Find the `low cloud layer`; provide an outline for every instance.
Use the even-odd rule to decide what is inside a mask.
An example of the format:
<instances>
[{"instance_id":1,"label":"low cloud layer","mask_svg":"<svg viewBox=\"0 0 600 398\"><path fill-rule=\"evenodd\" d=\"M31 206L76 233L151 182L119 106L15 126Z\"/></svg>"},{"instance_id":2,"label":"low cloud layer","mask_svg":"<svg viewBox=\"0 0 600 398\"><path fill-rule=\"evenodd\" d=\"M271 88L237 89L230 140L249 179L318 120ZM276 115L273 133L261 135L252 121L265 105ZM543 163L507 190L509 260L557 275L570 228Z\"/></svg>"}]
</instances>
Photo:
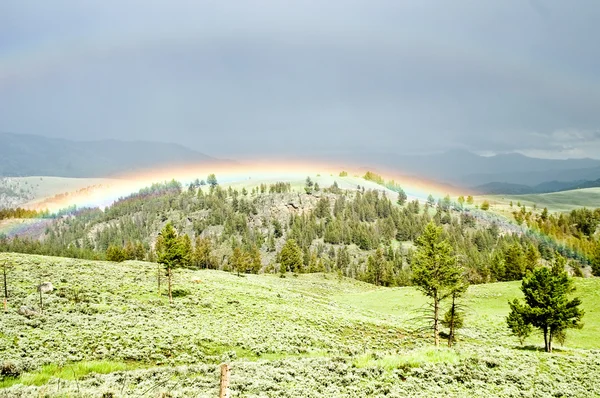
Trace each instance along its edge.
<instances>
[{"instance_id":1,"label":"low cloud layer","mask_svg":"<svg viewBox=\"0 0 600 398\"><path fill-rule=\"evenodd\" d=\"M557 1L425 1L419 2L343 0L283 2L272 0L250 0L242 2L202 1L121 1L29 3L11 0L0 3L0 130L78 139L110 138L177 142L216 156L255 156L286 153L294 155L358 151L409 153L463 148L483 153L516 151L542 157L600 157L600 52L596 42L600 3L583 0L574 4Z\"/></svg>"}]
</instances>

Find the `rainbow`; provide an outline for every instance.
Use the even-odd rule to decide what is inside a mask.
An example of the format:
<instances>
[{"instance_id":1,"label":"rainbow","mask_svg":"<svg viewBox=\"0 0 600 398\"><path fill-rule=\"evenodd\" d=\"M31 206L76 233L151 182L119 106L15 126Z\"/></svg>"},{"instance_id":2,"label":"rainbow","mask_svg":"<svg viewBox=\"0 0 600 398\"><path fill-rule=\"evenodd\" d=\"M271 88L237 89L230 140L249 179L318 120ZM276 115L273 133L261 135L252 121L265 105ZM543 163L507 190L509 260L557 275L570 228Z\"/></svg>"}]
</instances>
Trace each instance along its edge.
<instances>
[{"instance_id":1,"label":"rainbow","mask_svg":"<svg viewBox=\"0 0 600 398\"><path fill-rule=\"evenodd\" d=\"M69 208L72 215L90 208L105 208L113 203L155 183L169 181L174 179L186 185L198 179L205 179L210 174L215 174L220 186L251 189L263 183L290 182L295 190L300 192L307 176L319 183L324 188L330 186L335 180L342 189L354 189L358 186L363 186L368 189L386 190L383 186L363 179L366 169L325 163L288 160L284 161L264 160L246 164L229 164L219 163L171 167L121 174L109 184L96 185L32 202L22 207L40 210L48 210L53 213ZM402 187L410 200L416 200L422 203L431 195L436 199L446 196L455 197L466 193L457 188L422 179L407 176L398 171L375 169L368 169L384 178L386 182L393 180ZM52 219L16 219L0 220L0 233L9 237L34 234L38 235ZM574 251L552 237L516 224L513 220L498 214L470 209L479 217L502 222L510 231L520 234L525 233L535 235L538 239L554 243L555 247L560 247L574 255ZM344 177L339 177L340 171L346 171L348 175ZM387 190L388 196L393 193Z\"/></svg>"},{"instance_id":2,"label":"rainbow","mask_svg":"<svg viewBox=\"0 0 600 398\"><path fill-rule=\"evenodd\" d=\"M259 161L248 164L226 164L221 163L183 166L148 170L141 172L119 174L113 183L95 186L42 199L25 205L28 208L53 212L69 207L96 207L105 208L118 199L127 196L155 183L174 179L186 185L197 179L205 179L211 172L216 175L220 185L234 187L243 185L250 189L263 183L272 183L277 181L301 183L308 175L324 187L330 186L335 180L343 188L354 188L358 185L376 189L384 189L383 187L361 178L367 170L323 163L294 161ZM461 194L458 189L440 184L380 169L369 169L383 177L386 181L393 180L403 188L410 200L425 200L430 194L437 198L447 195L455 196ZM338 177L341 170L348 173L348 177Z\"/></svg>"},{"instance_id":3,"label":"rainbow","mask_svg":"<svg viewBox=\"0 0 600 398\"><path fill-rule=\"evenodd\" d=\"M385 190L382 186L361 178L367 170L325 163L288 160L283 161L263 160L244 164L226 164L218 161L213 164L190 165L147 170L139 172L120 174L108 184L96 185L70 192L65 192L44 198L40 198L21 206L29 209L46 210L55 213L69 209L76 212L88 208L106 208L119 199L124 198L152 184L174 179L186 185L197 179L205 179L210 174L215 174L221 186L239 188L243 186L249 189L257 187L262 183L268 184L280 181L293 183L297 191L301 191L304 180L309 176L324 188L336 182L344 189L355 189L359 185L367 188ZM455 196L461 193L454 188L384 170L369 169L383 177L386 181L393 180L403 188L410 200L424 201L430 194L437 198L447 195ZM26 235L44 228L52 219L10 219L0 221L0 233L9 236ZM348 177L339 177L341 170L348 173Z\"/></svg>"}]
</instances>

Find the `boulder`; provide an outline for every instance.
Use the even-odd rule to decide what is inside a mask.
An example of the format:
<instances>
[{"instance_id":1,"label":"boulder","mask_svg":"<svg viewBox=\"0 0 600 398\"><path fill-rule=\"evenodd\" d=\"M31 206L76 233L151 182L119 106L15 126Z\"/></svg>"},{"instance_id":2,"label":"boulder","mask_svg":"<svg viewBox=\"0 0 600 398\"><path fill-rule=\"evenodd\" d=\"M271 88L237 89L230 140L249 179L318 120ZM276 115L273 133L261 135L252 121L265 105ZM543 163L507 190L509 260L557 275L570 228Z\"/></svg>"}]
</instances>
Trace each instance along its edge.
<instances>
[{"instance_id":1,"label":"boulder","mask_svg":"<svg viewBox=\"0 0 600 398\"><path fill-rule=\"evenodd\" d=\"M34 310L26 306L21 306L18 311L19 314L21 315L29 318L34 316L38 313Z\"/></svg>"},{"instance_id":2,"label":"boulder","mask_svg":"<svg viewBox=\"0 0 600 398\"><path fill-rule=\"evenodd\" d=\"M51 282L44 282L39 285L38 284L37 290L42 293L49 293L53 292L53 286Z\"/></svg>"}]
</instances>

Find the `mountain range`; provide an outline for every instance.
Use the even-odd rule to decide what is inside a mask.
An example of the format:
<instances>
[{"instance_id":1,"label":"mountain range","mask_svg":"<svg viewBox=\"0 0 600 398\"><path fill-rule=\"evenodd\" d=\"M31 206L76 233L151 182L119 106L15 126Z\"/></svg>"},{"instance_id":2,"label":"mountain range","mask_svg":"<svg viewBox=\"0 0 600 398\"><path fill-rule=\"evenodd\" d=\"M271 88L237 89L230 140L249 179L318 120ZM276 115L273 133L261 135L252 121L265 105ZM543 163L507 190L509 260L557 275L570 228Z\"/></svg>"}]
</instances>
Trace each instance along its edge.
<instances>
[{"instance_id":1,"label":"mountain range","mask_svg":"<svg viewBox=\"0 0 600 398\"><path fill-rule=\"evenodd\" d=\"M71 177L107 177L126 172L138 171L150 168L171 165L214 163L220 160L177 144L142 141L119 141L115 140L75 141L31 135L7 133L0 133L0 176L48 176Z\"/></svg>"},{"instance_id":2,"label":"mountain range","mask_svg":"<svg viewBox=\"0 0 600 398\"><path fill-rule=\"evenodd\" d=\"M328 156L321 160L362 163L366 169L388 168L404 175L422 178L486 194L518 194L552 192L570 189L600 186L600 160L588 158L578 159L546 159L529 157L517 153L501 154L493 156L481 156L465 150L453 150L442 153L417 155L401 155L393 153L371 153L367 152ZM119 141L115 140L75 141L31 135L8 133L0 133L0 176L29 176L36 175L70 177L107 177L121 173L174 165L226 162L178 144L146 141Z\"/></svg>"}]
</instances>

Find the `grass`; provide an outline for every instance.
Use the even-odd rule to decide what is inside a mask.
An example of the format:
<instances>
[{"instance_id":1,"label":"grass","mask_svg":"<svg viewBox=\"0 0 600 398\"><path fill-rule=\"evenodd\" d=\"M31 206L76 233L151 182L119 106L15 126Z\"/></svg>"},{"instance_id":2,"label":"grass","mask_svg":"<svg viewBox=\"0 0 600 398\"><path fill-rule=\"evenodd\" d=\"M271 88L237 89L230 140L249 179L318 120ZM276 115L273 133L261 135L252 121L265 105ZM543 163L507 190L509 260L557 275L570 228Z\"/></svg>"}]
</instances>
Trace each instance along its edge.
<instances>
[{"instance_id":1,"label":"grass","mask_svg":"<svg viewBox=\"0 0 600 398\"><path fill-rule=\"evenodd\" d=\"M376 367L385 369L387 371L391 371L395 369L407 368L417 368L427 364L438 364L442 363L451 364L456 364L460 362L461 357L459 353L453 349L441 348L437 349L433 348L427 348L413 351L403 355L386 355L382 357L378 357L372 353L368 353L358 356L353 362L353 366L360 368Z\"/></svg>"},{"instance_id":2,"label":"grass","mask_svg":"<svg viewBox=\"0 0 600 398\"><path fill-rule=\"evenodd\" d=\"M416 331L421 326L416 319L427 301L415 288L379 288L358 281L327 274L310 274L284 278L273 275L247 275L244 279L222 271L177 269L173 285L191 292L188 296L176 298L173 305L156 293L156 265L140 262L111 263L15 254L1 254L14 265L9 275L9 312L0 314L0 350L3 360L14 362L27 371L19 377L0 380L0 396L80 396L101 396L105 391L120 395L141 396L148 390L154 396L171 392L176 396L216 396L219 363L226 362L232 365L232 389L239 396L285 396L289 397L338 396L375 396L384 385L391 396L428 396L440 394L438 383L428 375L441 373L447 396L475 396L487 394L511 396L515 374L537 388L556 387L580 396L600 390L579 375L600 373L597 355L600 343L600 279L576 279L577 294L583 301L585 327L568 333L567 344L550 355L534 349L543 347L541 335L531 336L523 349L508 333L504 319L508 311L508 300L521 296L518 282L471 286L466 295L466 328L459 331L456 347L434 349L430 331ZM36 309L39 297L35 289L41 272L55 287L55 292L46 296L44 314L26 318L16 312L21 305ZM84 300L78 302L57 293L75 285L85 289ZM403 383L398 383L396 369L402 369ZM547 381L540 387L535 384L540 377ZM577 379L579 385L564 384Z\"/></svg>"},{"instance_id":3,"label":"grass","mask_svg":"<svg viewBox=\"0 0 600 398\"><path fill-rule=\"evenodd\" d=\"M105 361L83 361L64 365L64 366L53 364L43 366L40 370L33 372L27 372L18 377L0 380L0 389L9 387L16 384L22 384L28 386L41 386L46 384L52 378L58 378L64 380L79 380L92 373L103 374L107 374L120 371L127 371L143 367L142 364L103 360Z\"/></svg>"},{"instance_id":4,"label":"grass","mask_svg":"<svg viewBox=\"0 0 600 398\"><path fill-rule=\"evenodd\" d=\"M522 298L519 281L514 281L470 286L465 296L467 336L475 337L480 341L486 341L493 336L492 342L499 338L508 342L512 341L505 324L505 319L509 312L508 301L517 298ZM343 294L336 296L337 300L355 308L361 309L384 316L391 316L399 323L405 325L412 323L417 323L422 311L427 305L427 300L413 287L379 289L352 294ZM568 331L566 345L571 348L600 349L600 278L584 279L575 277L576 295L583 300L582 306L586 313L583 320L585 325L583 329ZM530 344L540 343L540 336L536 332L526 341Z\"/></svg>"},{"instance_id":5,"label":"grass","mask_svg":"<svg viewBox=\"0 0 600 398\"><path fill-rule=\"evenodd\" d=\"M595 208L599 206L600 202L600 188L586 188L566 191L540 194L510 195L488 195L476 198L478 201L489 200L494 210L512 211L516 209L517 201L528 208L532 208L535 203L538 209L548 208L549 212L567 212L573 209L582 207ZM513 201L513 208L510 208L509 203Z\"/></svg>"}]
</instances>

